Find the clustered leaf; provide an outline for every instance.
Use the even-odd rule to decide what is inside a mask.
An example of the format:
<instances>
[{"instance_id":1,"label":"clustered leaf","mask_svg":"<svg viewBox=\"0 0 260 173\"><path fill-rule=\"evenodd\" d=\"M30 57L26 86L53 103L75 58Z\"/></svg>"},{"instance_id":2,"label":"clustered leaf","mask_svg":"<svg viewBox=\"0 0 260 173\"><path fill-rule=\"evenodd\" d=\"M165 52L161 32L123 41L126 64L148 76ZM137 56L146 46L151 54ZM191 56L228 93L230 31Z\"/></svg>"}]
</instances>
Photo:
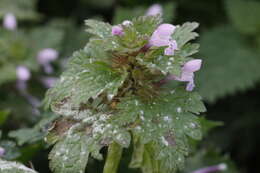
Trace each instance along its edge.
<instances>
[{"instance_id":1,"label":"clustered leaf","mask_svg":"<svg viewBox=\"0 0 260 173\"><path fill-rule=\"evenodd\" d=\"M186 43L198 36L193 30L197 27L197 23L188 23L177 27L176 32L171 36L180 44L174 56L165 56L162 48L153 47L148 50L144 50L151 36L162 20L159 16L143 16L134 19L127 25L119 25L123 28L124 34L119 36L111 34L111 28L109 24L92 20L87 20L88 32L94 35L83 49L74 53L69 62L66 70L54 87L47 92L45 100L45 105L61 116L50 130L46 140L52 143L56 143L49 157L51 161L50 166L54 172L84 172L89 154L98 159L103 159L99 149L116 143L121 147L126 148L130 146L132 139L134 143L133 159L129 167L139 168L148 173L155 172L160 169L164 172L172 172L183 166L185 157L189 152L189 138L200 140L202 136L201 127L198 117L194 115L205 111L205 107L201 101L201 97L196 92L188 92L181 86L176 87L158 85L159 81L169 73L180 75L182 67L198 49L198 44Z\"/></svg>"}]
</instances>

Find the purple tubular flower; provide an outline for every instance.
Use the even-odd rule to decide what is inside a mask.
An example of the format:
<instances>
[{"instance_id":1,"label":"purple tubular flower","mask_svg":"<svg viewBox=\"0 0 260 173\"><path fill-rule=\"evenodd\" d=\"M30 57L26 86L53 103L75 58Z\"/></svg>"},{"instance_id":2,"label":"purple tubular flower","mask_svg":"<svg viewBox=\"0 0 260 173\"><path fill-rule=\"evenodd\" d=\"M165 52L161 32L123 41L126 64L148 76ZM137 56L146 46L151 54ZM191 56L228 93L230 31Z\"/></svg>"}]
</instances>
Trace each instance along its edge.
<instances>
[{"instance_id":1,"label":"purple tubular flower","mask_svg":"<svg viewBox=\"0 0 260 173\"><path fill-rule=\"evenodd\" d=\"M55 49L49 48L45 48L47 49L42 49L42 50L38 52L37 59L39 63L43 65L43 64L47 64L57 59L58 55L58 53Z\"/></svg>"},{"instance_id":2,"label":"purple tubular flower","mask_svg":"<svg viewBox=\"0 0 260 173\"><path fill-rule=\"evenodd\" d=\"M223 171L227 169L227 165L224 163L220 163L222 164L217 165L204 168L191 172L194 173L211 173L219 171Z\"/></svg>"},{"instance_id":3,"label":"purple tubular flower","mask_svg":"<svg viewBox=\"0 0 260 173\"><path fill-rule=\"evenodd\" d=\"M113 26L112 29L112 35L116 35L120 36L124 34L123 29L121 26L117 25L115 26Z\"/></svg>"},{"instance_id":4,"label":"purple tubular flower","mask_svg":"<svg viewBox=\"0 0 260 173\"><path fill-rule=\"evenodd\" d=\"M194 72L198 71L201 67L202 61L201 59L193 59L195 60L191 60L184 64L184 66L182 68L182 73L180 77L179 77L175 75L171 75L167 76L166 80L175 80L179 81L188 82L187 87L186 85L186 89L187 91L191 91L193 90L195 86L194 81Z\"/></svg>"},{"instance_id":5,"label":"purple tubular flower","mask_svg":"<svg viewBox=\"0 0 260 173\"><path fill-rule=\"evenodd\" d=\"M174 32L176 27L174 25L168 24L162 24L155 30L150 39L148 44L150 47L153 46L160 47L164 46L168 46L165 50L165 55L174 55L174 51L177 50L177 42L174 40L172 40L171 36Z\"/></svg>"},{"instance_id":6,"label":"purple tubular flower","mask_svg":"<svg viewBox=\"0 0 260 173\"><path fill-rule=\"evenodd\" d=\"M16 73L18 80L25 81L29 80L31 76L31 74L28 68L24 66L18 66L16 69Z\"/></svg>"},{"instance_id":7,"label":"purple tubular flower","mask_svg":"<svg viewBox=\"0 0 260 173\"><path fill-rule=\"evenodd\" d=\"M146 14L148 16L154 16L159 14L162 15L163 11L162 6L159 4L155 4L151 6L150 6L147 11Z\"/></svg>"},{"instance_id":8,"label":"purple tubular flower","mask_svg":"<svg viewBox=\"0 0 260 173\"><path fill-rule=\"evenodd\" d=\"M46 88L50 88L54 86L54 85L58 79L59 78L53 77L43 77L41 80L43 84Z\"/></svg>"},{"instance_id":9,"label":"purple tubular flower","mask_svg":"<svg viewBox=\"0 0 260 173\"><path fill-rule=\"evenodd\" d=\"M9 30L15 30L17 27L17 23L16 18L12 13L9 13L5 14L5 15L3 19L3 24L4 28L8 29Z\"/></svg>"},{"instance_id":10,"label":"purple tubular flower","mask_svg":"<svg viewBox=\"0 0 260 173\"><path fill-rule=\"evenodd\" d=\"M1 147L0 148L0 157L2 157L5 153L5 149Z\"/></svg>"},{"instance_id":11,"label":"purple tubular flower","mask_svg":"<svg viewBox=\"0 0 260 173\"><path fill-rule=\"evenodd\" d=\"M53 70L51 65L50 64L50 63L58 58L58 53L55 49L49 48L45 48L47 49L44 49L38 52L37 59L39 64L40 64L44 67L44 71L49 74L50 72L51 74Z\"/></svg>"}]
</instances>

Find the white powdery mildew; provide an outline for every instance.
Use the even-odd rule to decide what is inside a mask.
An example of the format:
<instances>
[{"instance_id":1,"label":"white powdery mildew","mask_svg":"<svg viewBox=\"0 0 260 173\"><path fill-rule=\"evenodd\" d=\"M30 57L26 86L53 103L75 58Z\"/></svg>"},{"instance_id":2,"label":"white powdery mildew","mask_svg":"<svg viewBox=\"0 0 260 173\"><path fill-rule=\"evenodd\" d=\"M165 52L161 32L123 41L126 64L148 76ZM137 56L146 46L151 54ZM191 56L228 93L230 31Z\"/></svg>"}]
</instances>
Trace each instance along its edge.
<instances>
[{"instance_id":1,"label":"white powdery mildew","mask_svg":"<svg viewBox=\"0 0 260 173\"><path fill-rule=\"evenodd\" d=\"M18 169L16 170L26 171L26 173L37 173L37 172L31 169L26 167L23 165L16 162L12 162L1 160L0 161L0 170L4 171L5 170L13 170Z\"/></svg>"},{"instance_id":2,"label":"white powdery mildew","mask_svg":"<svg viewBox=\"0 0 260 173\"><path fill-rule=\"evenodd\" d=\"M165 137L161 136L162 143L166 146L169 146L169 144L167 140L166 141Z\"/></svg>"}]
</instances>

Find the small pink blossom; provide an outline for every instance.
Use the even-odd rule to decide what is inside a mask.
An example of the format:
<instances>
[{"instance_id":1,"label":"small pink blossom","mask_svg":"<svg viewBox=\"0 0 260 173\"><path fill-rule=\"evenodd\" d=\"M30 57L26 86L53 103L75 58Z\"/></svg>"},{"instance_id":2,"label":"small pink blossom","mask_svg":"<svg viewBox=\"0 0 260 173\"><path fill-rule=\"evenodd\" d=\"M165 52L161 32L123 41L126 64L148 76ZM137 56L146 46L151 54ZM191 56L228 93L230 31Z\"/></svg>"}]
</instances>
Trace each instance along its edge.
<instances>
[{"instance_id":1,"label":"small pink blossom","mask_svg":"<svg viewBox=\"0 0 260 173\"><path fill-rule=\"evenodd\" d=\"M174 51L177 50L177 42L174 40L172 40L171 36L174 32L176 27L174 25L168 24L162 24L155 30L150 39L148 45L150 46L154 46L158 47L167 46L167 48L165 48L165 55L174 55Z\"/></svg>"},{"instance_id":2,"label":"small pink blossom","mask_svg":"<svg viewBox=\"0 0 260 173\"><path fill-rule=\"evenodd\" d=\"M55 49L49 48L45 48L47 49L42 49L42 50L38 52L37 59L40 64L47 64L57 59L58 57L58 53Z\"/></svg>"},{"instance_id":3,"label":"small pink blossom","mask_svg":"<svg viewBox=\"0 0 260 173\"><path fill-rule=\"evenodd\" d=\"M53 87L56 82L57 82L58 78L54 77L43 77L41 80L44 85L46 88L50 88Z\"/></svg>"},{"instance_id":4,"label":"small pink blossom","mask_svg":"<svg viewBox=\"0 0 260 173\"><path fill-rule=\"evenodd\" d=\"M213 166L211 166L197 170L192 172L193 173L211 173L219 171L225 171L227 169L227 165L225 163L221 163L221 164Z\"/></svg>"},{"instance_id":5,"label":"small pink blossom","mask_svg":"<svg viewBox=\"0 0 260 173\"><path fill-rule=\"evenodd\" d=\"M18 80L25 81L29 80L31 76L30 70L26 67L24 66L18 66L16 69L16 73Z\"/></svg>"},{"instance_id":6,"label":"small pink blossom","mask_svg":"<svg viewBox=\"0 0 260 173\"><path fill-rule=\"evenodd\" d=\"M179 77L175 75L169 75L167 78L167 80L175 80L179 81L188 82L187 87L186 85L186 89L187 91L191 91L193 90L195 86L194 81L194 72L198 71L201 67L202 61L201 59L193 59L195 60L191 60L184 64L184 66L182 68L182 73L180 77Z\"/></svg>"},{"instance_id":7,"label":"small pink blossom","mask_svg":"<svg viewBox=\"0 0 260 173\"><path fill-rule=\"evenodd\" d=\"M2 157L5 153L5 149L1 147L0 148L0 157Z\"/></svg>"},{"instance_id":8,"label":"small pink blossom","mask_svg":"<svg viewBox=\"0 0 260 173\"><path fill-rule=\"evenodd\" d=\"M4 28L8 29L9 30L15 30L17 27L17 23L16 18L12 13L8 13L4 16L3 20L3 24Z\"/></svg>"},{"instance_id":9,"label":"small pink blossom","mask_svg":"<svg viewBox=\"0 0 260 173\"><path fill-rule=\"evenodd\" d=\"M50 63L58 58L58 53L55 49L49 48L45 48L47 49L44 49L38 52L37 59L38 63L42 65L44 67L44 71L49 74L53 72L53 69Z\"/></svg>"},{"instance_id":10,"label":"small pink blossom","mask_svg":"<svg viewBox=\"0 0 260 173\"><path fill-rule=\"evenodd\" d=\"M112 33L111 31L112 35L116 35L121 36L124 34L123 27L123 26L127 27L131 25L133 23L131 21L127 20L126 20L121 23L123 24L116 25L112 27Z\"/></svg>"},{"instance_id":11,"label":"small pink blossom","mask_svg":"<svg viewBox=\"0 0 260 173\"><path fill-rule=\"evenodd\" d=\"M147 11L146 14L148 16L154 16L159 14L162 15L163 11L162 6L159 4L155 4L151 6L150 6Z\"/></svg>"},{"instance_id":12,"label":"small pink blossom","mask_svg":"<svg viewBox=\"0 0 260 173\"><path fill-rule=\"evenodd\" d=\"M120 36L124 34L123 29L120 25L116 25L112 27L112 35L116 35Z\"/></svg>"}]
</instances>

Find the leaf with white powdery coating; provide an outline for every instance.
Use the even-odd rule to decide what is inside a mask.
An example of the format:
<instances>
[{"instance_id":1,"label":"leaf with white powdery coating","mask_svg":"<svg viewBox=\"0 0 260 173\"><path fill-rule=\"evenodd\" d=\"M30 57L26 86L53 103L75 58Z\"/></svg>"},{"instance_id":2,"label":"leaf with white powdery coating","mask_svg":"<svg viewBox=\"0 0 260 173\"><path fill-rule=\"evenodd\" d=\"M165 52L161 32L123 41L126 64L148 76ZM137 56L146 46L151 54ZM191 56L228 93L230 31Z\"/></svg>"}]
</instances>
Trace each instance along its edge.
<instances>
[{"instance_id":1,"label":"leaf with white powdery coating","mask_svg":"<svg viewBox=\"0 0 260 173\"><path fill-rule=\"evenodd\" d=\"M112 26L108 23L106 23L99 21L88 19L90 20L85 20L85 25L87 25L89 27L86 31L97 36L101 38L105 38L113 35L111 34Z\"/></svg>"},{"instance_id":2,"label":"leaf with white powdery coating","mask_svg":"<svg viewBox=\"0 0 260 173\"><path fill-rule=\"evenodd\" d=\"M120 74L119 72L112 70L112 68L105 63L98 61L94 61L87 53L83 51L79 51L74 54L69 64L69 69L62 74L61 78L54 87L50 89L47 93L47 98L45 102L47 106L51 103L59 103L69 98L72 104L76 106L80 105L80 103L86 103L89 98L96 98L100 94L104 92L111 98L117 94L117 90L123 83L126 77L126 73Z\"/></svg>"},{"instance_id":3,"label":"leaf with white powdery coating","mask_svg":"<svg viewBox=\"0 0 260 173\"><path fill-rule=\"evenodd\" d=\"M77 133L73 134L70 134L64 139L60 141L56 144L52 150L49 155L50 162L50 166L51 170L55 173L83 173L85 172L85 168L87 163L89 154L88 147L88 139L86 135L82 133Z\"/></svg>"},{"instance_id":4,"label":"leaf with white powdery coating","mask_svg":"<svg viewBox=\"0 0 260 173\"><path fill-rule=\"evenodd\" d=\"M193 30L195 30L199 25L198 23L194 22L187 22L185 23L181 26L177 26L173 34L172 35L172 39L175 40L176 40L178 49L179 49L189 41L194 39L199 36L198 35L195 31L194 33Z\"/></svg>"},{"instance_id":5,"label":"leaf with white powdery coating","mask_svg":"<svg viewBox=\"0 0 260 173\"><path fill-rule=\"evenodd\" d=\"M25 166L19 163L15 162L8 161L2 160L0 158L0 172L3 173L38 173L35 170L28 168Z\"/></svg>"}]
</instances>

